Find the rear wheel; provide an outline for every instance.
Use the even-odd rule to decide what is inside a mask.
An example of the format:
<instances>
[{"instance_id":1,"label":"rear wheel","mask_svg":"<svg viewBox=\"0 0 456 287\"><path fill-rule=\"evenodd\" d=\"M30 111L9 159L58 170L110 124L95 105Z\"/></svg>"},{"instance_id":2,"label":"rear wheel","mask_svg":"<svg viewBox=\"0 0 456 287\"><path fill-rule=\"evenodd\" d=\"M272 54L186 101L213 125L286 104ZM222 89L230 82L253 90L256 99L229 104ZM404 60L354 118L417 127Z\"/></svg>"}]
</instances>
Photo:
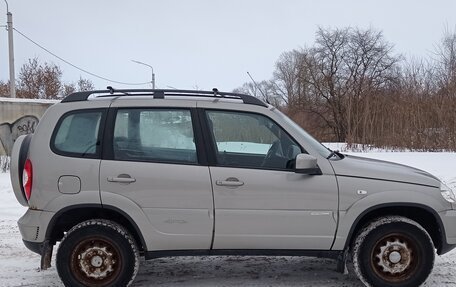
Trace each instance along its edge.
<instances>
[{"instance_id":1,"label":"rear wheel","mask_svg":"<svg viewBox=\"0 0 456 287\"><path fill-rule=\"evenodd\" d=\"M104 220L88 220L73 227L66 235L63 239L57 252L56 263L58 273L61 279L66 286L129 286L133 281L139 268L139 254L135 243L131 235L122 227L112 221Z\"/></svg>"},{"instance_id":2,"label":"rear wheel","mask_svg":"<svg viewBox=\"0 0 456 287\"><path fill-rule=\"evenodd\" d=\"M426 230L417 223L407 218L398 216L388 216L373 221L364 228L357 236L353 249L353 262L355 271L362 282L367 286L419 286L424 282L432 270L434 261L435 254L433 242Z\"/></svg>"}]
</instances>

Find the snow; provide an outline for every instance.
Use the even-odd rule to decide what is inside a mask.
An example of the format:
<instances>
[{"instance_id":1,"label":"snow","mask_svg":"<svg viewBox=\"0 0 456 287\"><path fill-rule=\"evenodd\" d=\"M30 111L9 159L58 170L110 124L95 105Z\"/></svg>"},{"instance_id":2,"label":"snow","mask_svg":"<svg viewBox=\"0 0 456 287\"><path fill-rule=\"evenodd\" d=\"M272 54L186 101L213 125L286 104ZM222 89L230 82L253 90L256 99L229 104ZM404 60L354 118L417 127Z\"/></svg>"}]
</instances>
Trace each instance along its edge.
<instances>
[{"instance_id":1,"label":"snow","mask_svg":"<svg viewBox=\"0 0 456 287\"><path fill-rule=\"evenodd\" d=\"M0 102L9 102L22 103L26 102L27 103L37 103L54 104L60 102L60 100L39 99L32 99L20 98L16 98L0 97Z\"/></svg>"},{"instance_id":2,"label":"snow","mask_svg":"<svg viewBox=\"0 0 456 287\"><path fill-rule=\"evenodd\" d=\"M340 150L345 154L353 155L361 157L366 157L398 163L415 167L428 172L436 176L446 184L456 190L456 152L401 152L387 151L379 149L375 149L364 152L358 152L346 151L345 144L337 143L324 143L329 148L335 150Z\"/></svg>"},{"instance_id":3,"label":"snow","mask_svg":"<svg viewBox=\"0 0 456 287\"><path fill-rule=\"evenodd\" d=\"M263 256L257 257L215 256L213 257L185 257L163 258L147 261L141 260L139 272L133 286L211 286L333 286L363 286L352 270L347 276L336 272L336 262L332 260L306 257L271 257ZM17 202L10 184L9 173L0 173L0 286L62 286L56 271L54 259L51 268L45 271L39 271L40 258L23 245L16 221L27 210ZM456 188L456 153L442 152L431 153L409 152L390 152L379 150L367 152L346 152L350 154L387 160L410 165L430 172ZM456 274L454 267L456 263L456 249L444 255L436 257L434 269L424 286L456 286ZM326 144L332 148L337 144ZM240 151L247 147L238 146ZM336 148L341 149L341 143Z\"/></svg>"}]
</instances>

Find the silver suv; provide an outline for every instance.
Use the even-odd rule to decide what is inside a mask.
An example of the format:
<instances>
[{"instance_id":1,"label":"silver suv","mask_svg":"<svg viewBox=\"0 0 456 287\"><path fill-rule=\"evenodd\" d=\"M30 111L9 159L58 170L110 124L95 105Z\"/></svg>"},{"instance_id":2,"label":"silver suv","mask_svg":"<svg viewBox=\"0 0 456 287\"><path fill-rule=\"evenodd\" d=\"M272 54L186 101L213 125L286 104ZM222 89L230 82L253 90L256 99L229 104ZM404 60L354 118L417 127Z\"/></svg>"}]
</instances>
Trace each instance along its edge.
<instances>
[{"instance_id":1,"label":"silver suv","mask_svg":"<svg viewBox=\"0 0 456 287\"><path fill-rule=\"evenodd\" d=\"M54 244L60 242L56 256L57 271L65 286L127 286L132 283L138 270L140 256L150 259L166 256L199 255L271 255L316 256L336 259L338 271L346 272L346 261L351 258L356 273L366 286L418 286L426 280L433 267L435 253L444 254L456 246L456 229L455 192L444 185L435 177L423 171L402 165L344 155L327 149L277 109L251 96L213 91L153 90L109 90L74 93L47 110L34 134L20 137L14 145L11 163L11 179L18 202L30 209L17 221L26 247L41 255L41 268L49 268Z\"/></svg>"}]
</instances>

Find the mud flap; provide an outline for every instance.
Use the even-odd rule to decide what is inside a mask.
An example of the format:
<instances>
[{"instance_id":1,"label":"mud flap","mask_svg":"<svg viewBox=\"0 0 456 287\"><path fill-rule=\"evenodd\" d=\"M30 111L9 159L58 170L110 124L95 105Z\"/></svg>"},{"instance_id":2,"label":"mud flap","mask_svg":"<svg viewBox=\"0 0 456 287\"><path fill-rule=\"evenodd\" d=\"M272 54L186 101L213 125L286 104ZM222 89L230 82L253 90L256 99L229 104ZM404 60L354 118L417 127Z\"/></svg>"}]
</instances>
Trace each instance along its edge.
<instances>
[{"instance_id":1,"label":"mud flap","mask_svg":"<svg viewBox=\"0 0 456 287\"><path fill-rule=\"evenodd\" d=\"M50 244L49 240L45 240L43 244L41 250L41 263L40 268L41 270L45 270L51 267L51 262L53 249L53 245L51 244Z\"/></svg>"},{"instance_id":2,"label":"mud flap","mask_svg":"<svg viewBox=\"0 0 456 287\"><path fill-rule=\"evenodd\" d=\"M340 252L337 258L337 264L336 271L343 274L347 275L348 274L348 270L346 265L348 253L348 249L345 250Z\"/></svg>"}]
</instances>

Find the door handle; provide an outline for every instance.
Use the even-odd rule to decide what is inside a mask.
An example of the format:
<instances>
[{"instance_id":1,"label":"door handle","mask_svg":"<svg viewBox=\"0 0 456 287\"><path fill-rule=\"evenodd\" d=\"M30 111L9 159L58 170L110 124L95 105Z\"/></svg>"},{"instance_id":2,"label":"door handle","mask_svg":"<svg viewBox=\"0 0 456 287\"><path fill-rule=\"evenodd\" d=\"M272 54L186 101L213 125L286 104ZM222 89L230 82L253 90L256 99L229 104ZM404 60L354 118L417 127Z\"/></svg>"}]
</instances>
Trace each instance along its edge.
<instances>
[{"instance_id":1,"label":"door handle","mask_svg":"<svg viewBox=\"0 0 456 287\"><path fill-rule=\"evenodd\" d=\"M240 181L236 178L231 177L224 180L216 180L216 185L220 186L235 187L243 186L244 184L244 182Z\"/></svg>"},{"instance_id":2,"label":"door handle","mask_svg":"<svg viewBox=\"0 0 456 287\"><path fill-rule=\"evenodd\" d=\"M136 179L131 177L130 175L126 174L121 174L116 177L108 177L107 180L109 182L128 183L126 184L136 182Z\"/></svg>"}]
</instances>

